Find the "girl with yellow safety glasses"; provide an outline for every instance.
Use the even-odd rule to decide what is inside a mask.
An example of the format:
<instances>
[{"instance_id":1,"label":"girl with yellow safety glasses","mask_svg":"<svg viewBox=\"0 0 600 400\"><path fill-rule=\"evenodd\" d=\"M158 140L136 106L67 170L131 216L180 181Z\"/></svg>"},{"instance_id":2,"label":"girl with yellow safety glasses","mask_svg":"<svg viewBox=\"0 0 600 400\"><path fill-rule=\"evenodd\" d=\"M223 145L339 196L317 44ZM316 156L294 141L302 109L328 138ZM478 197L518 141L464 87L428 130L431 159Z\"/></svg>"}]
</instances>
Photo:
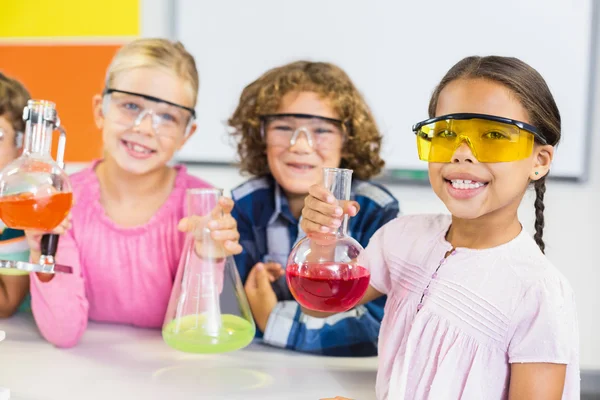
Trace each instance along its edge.
<instances>
[{"instance_id":1,"label":"girl with yellow safety glasses","mask_svg":"<svg viewBox=\"0 0 600 400\"><path fill-rule=\"evenodd\" d=\"M377 399L579 399L579 380L578 326L572 289L567 281L545 256L542 238L545 182L561 132L560 114L547 84L537 71L517 58L493 57L467 57L451 68L435 90L429 105L429 119L414 125L419 157L428 162L430 182L435 193L445 204L452 215L414 215L398 217L376 232L358 261L371 271L370 287L361 302L366 303L385 294L388 298L380 333ZM330 227L341 207L353 217L358 206L350 201L341 206L327 201L329 193L315 185L306 199L301 226L306 233L318 235L322 227ZM517 210L529 184L535 186L536 232L532 239L518 219Z\"/></svg>"}]
</instances>

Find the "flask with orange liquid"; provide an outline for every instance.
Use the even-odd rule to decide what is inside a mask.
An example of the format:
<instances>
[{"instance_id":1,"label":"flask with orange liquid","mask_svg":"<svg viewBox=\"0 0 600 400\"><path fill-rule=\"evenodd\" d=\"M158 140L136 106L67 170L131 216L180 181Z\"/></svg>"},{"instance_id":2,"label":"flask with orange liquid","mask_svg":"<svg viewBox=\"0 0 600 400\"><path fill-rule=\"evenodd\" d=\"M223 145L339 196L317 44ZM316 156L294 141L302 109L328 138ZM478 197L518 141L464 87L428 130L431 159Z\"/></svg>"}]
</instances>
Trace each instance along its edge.
<instances>
[{"instance_id":1,"label":"flask with orange liquid","mask_svg":"<svg viewBox=\"0 0 600 400\"><path fill-rule=\"evenodd\" d=\"M14 229L50 231L59 225L69 213L73 201L71 185L68 176L63 169L63 162L66 139L66 133L60 124L54 102L42 100L30 100L24 110L23 115L26 125L23 154L0 171L0 219L9 227ZM58 242L58 235L43 235L41 242L41 256L38 264L16 261L0 260L0 268L11 268L28 271L51 273L59 272L72 273L71 267L55 265L54 257ZM52 134L56 129L60 132L56 162L51 156Z\"/></svg>"}]
</instances>

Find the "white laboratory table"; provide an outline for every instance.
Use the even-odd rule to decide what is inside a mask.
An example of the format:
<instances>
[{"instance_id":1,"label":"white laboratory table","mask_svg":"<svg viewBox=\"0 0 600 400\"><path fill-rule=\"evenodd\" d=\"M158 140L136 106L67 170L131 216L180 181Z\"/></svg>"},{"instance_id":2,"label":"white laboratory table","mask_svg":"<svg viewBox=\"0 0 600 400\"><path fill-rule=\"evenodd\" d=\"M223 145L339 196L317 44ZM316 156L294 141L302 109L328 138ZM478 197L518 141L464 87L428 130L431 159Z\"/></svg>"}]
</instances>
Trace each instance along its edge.
<instances>
[{"instance_id":1,"label":"white laboratory table","mask_svg":"<svg viewBox=\"0 0 600 400\"><path fill-rule=\"evenodd\" d=\"M0 386L11 390L10 400L101 400L134 399L146 400L225 399L231 400L266 399L299 400L343 396L359 400L375 399L374 391L377 363L377 358L337 358L313 356L269 347L256 342L242 350L226 354L200 355L183 353L170 348L163 341L159 330L140 329L119 325L91 323L79 344L72 349L59 349L46 342L40 335L31 315L18 315L7 320L0 320L0 330L5 332L5 339L0 342Z\"/></svg>"}]
</instances>

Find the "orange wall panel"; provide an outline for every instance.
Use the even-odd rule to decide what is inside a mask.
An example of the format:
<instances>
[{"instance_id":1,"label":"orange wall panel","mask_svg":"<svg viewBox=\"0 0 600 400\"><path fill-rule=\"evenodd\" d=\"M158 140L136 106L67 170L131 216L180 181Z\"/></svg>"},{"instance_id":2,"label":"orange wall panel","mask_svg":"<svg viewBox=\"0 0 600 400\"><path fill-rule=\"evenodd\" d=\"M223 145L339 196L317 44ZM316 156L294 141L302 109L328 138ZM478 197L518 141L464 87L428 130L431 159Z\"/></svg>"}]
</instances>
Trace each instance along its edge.
<instances>
[{"instance_id":1,"label":"orange wall panel","mask_svg":"<svg viewBox=\"0 0 600 400\"><path fill-rule=\"evenodd\" d=\"M21 81L30 92L33 98L48 100L56 103L59 116L67 132L67 140L65 162L87 162L102 155L102 142L101 133L95 126L92 111L92 98L94 94L101 93L107 68L116 51L122 45L24 45L0 45L0 71ZM55 134L54 148L56 150L57 134Z\"/></svg>"}]
</instances>

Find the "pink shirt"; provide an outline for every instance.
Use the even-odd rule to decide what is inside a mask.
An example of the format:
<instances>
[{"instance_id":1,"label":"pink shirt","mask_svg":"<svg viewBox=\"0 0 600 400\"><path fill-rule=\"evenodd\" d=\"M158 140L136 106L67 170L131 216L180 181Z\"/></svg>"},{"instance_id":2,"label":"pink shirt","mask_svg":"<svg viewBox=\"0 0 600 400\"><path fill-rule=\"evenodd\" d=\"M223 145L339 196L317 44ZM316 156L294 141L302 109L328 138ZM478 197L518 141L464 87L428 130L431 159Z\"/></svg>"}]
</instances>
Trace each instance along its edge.
<instances>
[{"instance_id":1,"label":"pink shirt","mask_svg":"<svg viewBox=\"0 0 600 400\"><path fill-rule=\"evenodd\" d=\"M508 396L510 363L538 362L568 364L563 399L579 399L579 333L573 293L567 281L541 252L532 238L524 230L509 243L491 249L479 250L459 248L444 261L444 255L453 248L444 238L452 219L445 215L417 215L400 217L381 228L373 237L360 259L371 272L371 285L377 290L388 295L379 339L379 365L376 390L378 399L504 399Z\"/></svg>"},{"instance_id":2,"label":"pink shirt","mask_svg":"<svg viewBox=\"0 0 600 400\"><path fill-rule=\"evenodd\" d=\"M142 226L127 228L120 227L108 218L100 202L100 185L94 170L96 161L92 166L71 176L75 203L72 209L72 228L60 238L56 259L58 263L71 266L75 270L72 275L59 274L47 283L41 282L35 274L31 274L32 311L42 335L50 342L60 347L71 347L77 343L85 331L88 320L128 324L143 327L157 328L162 326L179 260L184 246L185 234L178 231L177 226L180 219L184 217L184 201L187 188L208 188L209 184L188 174L184 166L178 166L174 187L169 197L149 222Z\"/></svg>"}]
</instances>

